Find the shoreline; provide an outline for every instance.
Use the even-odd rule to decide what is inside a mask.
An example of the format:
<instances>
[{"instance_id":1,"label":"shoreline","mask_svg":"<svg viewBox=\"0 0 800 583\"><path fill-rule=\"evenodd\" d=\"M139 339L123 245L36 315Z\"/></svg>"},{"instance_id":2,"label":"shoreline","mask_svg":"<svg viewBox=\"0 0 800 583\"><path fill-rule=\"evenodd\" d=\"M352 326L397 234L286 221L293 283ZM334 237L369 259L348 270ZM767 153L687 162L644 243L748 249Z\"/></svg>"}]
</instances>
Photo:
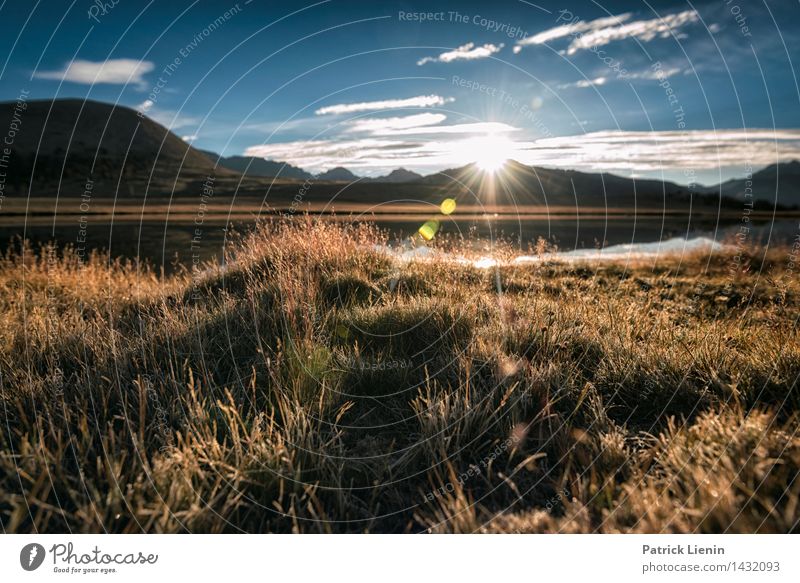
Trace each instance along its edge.
<instances>
[{"instance_id":1,"label":"shoreline","mask_svg":"<svg viewBox=\"0 0 800 583\"><path fill-rule=\"evenodd\" d=\"M204 203L205 217L216 216L223 218L232 215L239 217L255 213L261 216L301 215L347 217L357 214L390 219L414 219L438 211L438 204L414 201L382 202L371 203L347 202L334 203L320 202L309 203L299 208L290 201L267 202L253 197L216 197L218 201ZM739 207L717 207L705 205L691 208L676 208L652 206L641 206L636 208L592 206L579 207L560 205L484 205L460 203L452 218L465 220L479 218L525 219L618 217L622 218L647 217L671 217L694 216L740 219L743 210ZM0 222L7 217L37 217L70 216L114 217L133 216L154 219L162 216L195 215L199 204L198 200L181 197L176 199L154 198L141 201L125 201L103 198L93 199L90 210L81 210L80 201L65 197L60 198L50 197L12 198L6 197ZM772 218L781 219L800 218L800 209L755 209L749 214L753 218L767 220Z\"/></svg>"}]
</instances>

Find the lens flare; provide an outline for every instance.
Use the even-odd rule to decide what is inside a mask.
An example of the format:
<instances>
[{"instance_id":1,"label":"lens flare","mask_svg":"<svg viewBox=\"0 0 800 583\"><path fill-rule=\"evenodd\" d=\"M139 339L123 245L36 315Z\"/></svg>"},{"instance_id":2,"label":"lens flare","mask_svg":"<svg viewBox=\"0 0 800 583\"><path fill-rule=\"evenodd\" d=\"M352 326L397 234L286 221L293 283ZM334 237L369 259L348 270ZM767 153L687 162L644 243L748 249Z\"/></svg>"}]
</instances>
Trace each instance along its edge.
<instances>
[{"instance_id":1,"label":"lens flare","mask_svg":"<svg viewBox=\"0 0 800 583\"><path fill-rule=\"evenodd\" d=\"M419 229L418 232L426 241L431 241L436 234L439 228L439 222L435 220L426 221Z\"/></svg>"}]
</instances>

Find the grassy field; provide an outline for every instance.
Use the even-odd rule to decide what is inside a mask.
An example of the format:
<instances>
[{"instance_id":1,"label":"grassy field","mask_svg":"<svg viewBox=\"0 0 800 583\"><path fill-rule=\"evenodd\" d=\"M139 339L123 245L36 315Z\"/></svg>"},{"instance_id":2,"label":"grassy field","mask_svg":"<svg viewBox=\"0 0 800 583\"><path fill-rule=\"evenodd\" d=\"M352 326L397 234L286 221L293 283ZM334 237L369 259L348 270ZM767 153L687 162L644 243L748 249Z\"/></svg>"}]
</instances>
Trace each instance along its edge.
<instances>
[{"instance_id":1,"label":"grassy field","mask_svg":"<svg viewBox=\"0 0 800 583\"><path fill-rule=\"evenodd\" d=\"M180 273L163 281L146 270L96 257L87 263L45 252L8 255L0 264L0 415L0 522L5 532L783 532L798 531L800 446L798 408L800 282L789 266L789 249L666 259L658 263L585 265L547 262L485 270L440 260L399 264L373 247L382 236L372 227L349 230L333 224L299 220L261 228L244 241L227 268Z\"/></svg>"}]
</instances>

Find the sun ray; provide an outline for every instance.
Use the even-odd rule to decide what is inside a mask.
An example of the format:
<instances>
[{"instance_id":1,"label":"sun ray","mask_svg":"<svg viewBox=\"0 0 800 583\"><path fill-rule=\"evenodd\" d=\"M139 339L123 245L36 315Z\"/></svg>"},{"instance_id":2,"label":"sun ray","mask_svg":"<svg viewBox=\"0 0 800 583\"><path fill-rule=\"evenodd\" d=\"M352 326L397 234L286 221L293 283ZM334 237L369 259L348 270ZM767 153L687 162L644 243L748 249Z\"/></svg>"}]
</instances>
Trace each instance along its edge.
<instances>
[{"instance_id":1,"label":"sun ray","mask_svg":"<svg viewBox=\"0 0 800 583\"><path fill-rule=\"evenodd\" d=\"M516 150L516 143L504 135L496 133L487 133L487 134L459 141L454 146L454 156L461 159L465 163L474 163L479 170L492 174L500 170L509 159L513 158Z\"/></svg>"}]
</instances>

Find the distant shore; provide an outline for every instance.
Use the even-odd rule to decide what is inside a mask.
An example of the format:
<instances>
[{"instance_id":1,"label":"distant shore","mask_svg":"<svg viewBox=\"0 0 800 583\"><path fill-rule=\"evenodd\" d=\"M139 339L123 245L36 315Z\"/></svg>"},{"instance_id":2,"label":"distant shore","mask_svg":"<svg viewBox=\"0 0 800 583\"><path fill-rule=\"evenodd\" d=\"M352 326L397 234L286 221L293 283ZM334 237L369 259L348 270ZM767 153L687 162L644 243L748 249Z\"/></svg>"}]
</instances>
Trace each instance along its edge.
<instances>
[{"instance_id":1,"label":"distant shore","mask_svg":"<svg viewBox=\"0 0 800 583\"><path fill-rule=\"evenodd\" d=\"M150 197L144 201L125 199L101 198L93 199L88 209L81 208L80 200L73 197L8 197L4 202L0 223L11 219L18 224L20 216L52 218L55 210L57 216L86 215L124 220L143 217L154 219L169 216L170 220L179 220L182 215L194 216L198 212L199 199L182 196L173 198L165 197ZM240 219L284 214L339 215L344 217L366 213L372 220L383 218L389 219L422 217L436 211L436 204L416 201L380 202L310 202L293 208L291 201L257 197L220 195L203 207L205 217L214 216L223 219L229 216ZM496 205L459 202L458 211L452 218L470 219L496 215L523 220L553 217L573 217L590 218L639 216L643 217L695 215L731 219L742 217L742 208L703 206L681 209L646 206L636 208L591 206L541 205ZM789 218L800 217L800 209L781 209L777 210L753 210L748 215L754 219Z\"/></svg>"}]
</instances>

